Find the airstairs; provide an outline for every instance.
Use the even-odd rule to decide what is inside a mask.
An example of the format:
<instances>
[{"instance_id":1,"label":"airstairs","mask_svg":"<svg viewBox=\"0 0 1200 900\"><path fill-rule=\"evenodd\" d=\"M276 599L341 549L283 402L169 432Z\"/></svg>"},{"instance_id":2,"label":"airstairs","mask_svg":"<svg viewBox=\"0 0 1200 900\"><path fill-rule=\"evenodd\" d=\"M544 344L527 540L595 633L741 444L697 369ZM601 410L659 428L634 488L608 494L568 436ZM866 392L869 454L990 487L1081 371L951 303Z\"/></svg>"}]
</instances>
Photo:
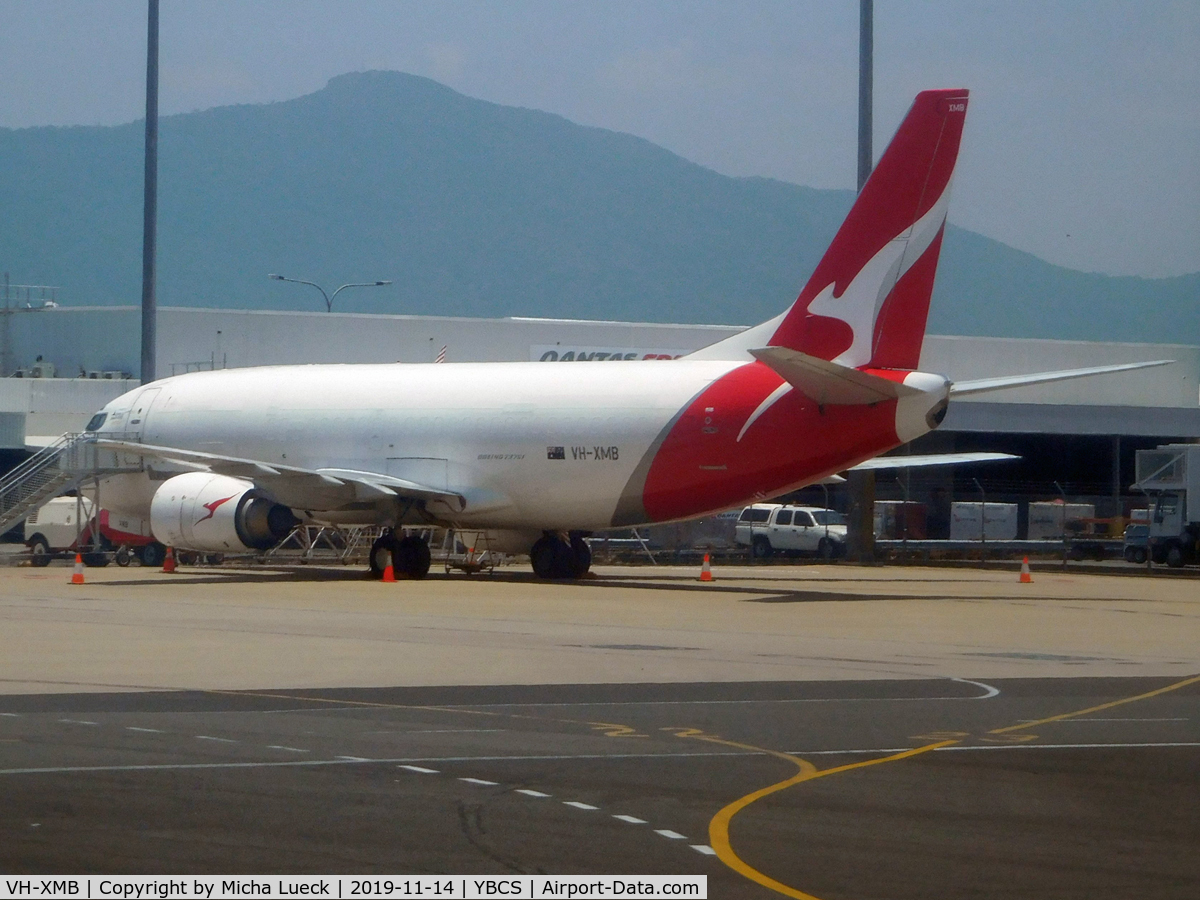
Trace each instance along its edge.
<instances>
[{"instance_id":1,"label":"airstairs","mask_svg":"<svg viewBox=\"0 0 1200 900\"><path fill-rule=\"evenodd\" d=\"M114 454L106 454L115 465L101 468L92 435L87 433L65 433L51 444L43 448L0 479L0 533L5 532L49 500L67 491L117 471L129 471L141 466L120 466Z\"/></svg>"}]
</instances>

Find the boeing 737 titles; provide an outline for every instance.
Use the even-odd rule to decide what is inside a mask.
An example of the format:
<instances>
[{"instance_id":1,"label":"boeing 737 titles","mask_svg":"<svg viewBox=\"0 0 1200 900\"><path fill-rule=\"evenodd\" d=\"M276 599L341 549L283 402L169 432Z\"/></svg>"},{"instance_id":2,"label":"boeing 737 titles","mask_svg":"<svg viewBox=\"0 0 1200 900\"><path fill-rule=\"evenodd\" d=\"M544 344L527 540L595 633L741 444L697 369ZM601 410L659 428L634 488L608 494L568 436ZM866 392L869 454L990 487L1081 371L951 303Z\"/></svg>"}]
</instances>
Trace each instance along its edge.
<instances>
[{"instance_id":1,"label":"boeing 737 titles","mask_svg":"<svg viewBox=\"0 0 1200 900\"><path fill-rule=\"evenodd\" d=\"M392 557L398 572L422 578L431 564L428 545L400 528L421 523L487 531L492 549L531 553L533 569L542 578L579 577L591 563L585 536L595 531L691 518L769 498L854 468L941 462L927 457L884 461L875 458L938 427L953 396L1146 365L1112 366L954 384L942 375L917 371L968 97L966 90L936 90L920 93L795 304L776 318L680 359L544 366L539 362L283 366L200 372L167 378L125 393L96 414L87 429L100 451L128 469L100 482L103 503L115 511L148 519L157 540L179 549L220 552L270 548L300 522L384 527L369 560L377 575Z\"/></svg>"}]
</instances>

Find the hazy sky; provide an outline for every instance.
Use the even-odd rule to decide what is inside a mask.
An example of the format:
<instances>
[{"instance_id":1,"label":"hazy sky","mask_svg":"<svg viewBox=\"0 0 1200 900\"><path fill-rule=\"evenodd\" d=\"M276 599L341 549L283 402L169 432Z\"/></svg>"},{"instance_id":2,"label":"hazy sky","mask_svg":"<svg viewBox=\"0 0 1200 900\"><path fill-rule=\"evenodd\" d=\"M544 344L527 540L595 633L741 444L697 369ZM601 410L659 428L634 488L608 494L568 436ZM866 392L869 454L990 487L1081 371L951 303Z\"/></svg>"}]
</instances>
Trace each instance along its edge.
<instances>
[{"instance_id":1,"label":"hazy sky","mask_svg":"<svg viewBox=\"0 0 1200 900\"><path fill-rule=\"evenodd\" d=\"M419 2L369 0L161 0L161 112L166 114L223 105L287 99L317 90L333 75L367 69L392 69L429 76L473 97L556 112L576 122L630 132L726 174L768 176L816 187L852 188L855 182L858 9L857 0L732 2ZM1200 271L1200 1L1094 0L1085 1L875 0L875 151L878 156L918 89L967 86L973 95L950 215L952 221L1059 264L1098 272L1160 276ZM124 123L143 116L146 6L144 0L0 0L0 126Z\"/></svg>"}]
</instances>

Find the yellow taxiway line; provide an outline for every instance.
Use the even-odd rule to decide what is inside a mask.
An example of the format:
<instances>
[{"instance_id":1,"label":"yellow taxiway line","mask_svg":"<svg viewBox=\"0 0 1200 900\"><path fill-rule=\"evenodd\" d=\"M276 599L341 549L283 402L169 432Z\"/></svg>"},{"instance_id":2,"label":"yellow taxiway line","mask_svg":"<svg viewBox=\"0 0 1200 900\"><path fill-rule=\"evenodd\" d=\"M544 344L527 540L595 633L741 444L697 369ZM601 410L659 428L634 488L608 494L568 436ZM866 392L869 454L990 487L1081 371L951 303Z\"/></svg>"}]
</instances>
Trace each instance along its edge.
<instances>
[{"instance_id":1,"label":"yellow taxiway line","mask_svg":"<svg viewBox=\"0 0 1200 900\"><path fill-rule=\"evenodd\" d=\"M947 739L890 755L819 770L812 763L793 755L724 739L693 729L663 729L675 731L678 736L759 751L792 762L799 770L796 775L743 796L723 807L712 819L709 826L710 844L725 865L752 881L794 900L820 900L814 896L777 880L754 868L739 857L731 845L729 827L734 816L758 800L798 784L826 776L909 758L962 742L963 738ZM1148 692L1075 711L1020 724L991 730L987 734L1002 734L1076 717L1151 698L1200 682L1200 674Z\"/></svg>"}]
</instances>

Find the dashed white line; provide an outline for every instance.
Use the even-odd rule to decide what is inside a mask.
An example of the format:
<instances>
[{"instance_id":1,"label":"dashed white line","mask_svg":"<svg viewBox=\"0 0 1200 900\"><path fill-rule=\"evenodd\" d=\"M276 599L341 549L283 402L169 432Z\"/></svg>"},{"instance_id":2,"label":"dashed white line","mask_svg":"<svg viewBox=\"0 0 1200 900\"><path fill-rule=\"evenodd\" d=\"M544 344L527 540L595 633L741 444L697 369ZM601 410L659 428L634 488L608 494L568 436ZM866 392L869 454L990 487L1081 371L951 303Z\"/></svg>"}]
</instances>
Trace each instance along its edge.
<instances>
[{"instance_id":1,"label":"dashed white line","mask_svg":"<svg viewBox=\"0 0 1200 900\"><path fill-rule=\"evenodd\" d=\"M237 740L205 735L195 735L196 739L208 741L228 743L237 743Z\"/></svg>"},{"instance_id":2,"label":"dashed white line","mask_svg":"<svg viewBox=\"0 0 1200 900\"><path fill-rule=\"evenodd\" d=\"M674 831L667 829L658 829L653 832L665 838L673 840L686 840L686 836Z\"/></svg>"},{"instance_id":3,"label":"dashed white line","mask_svg":"<svg viewBox=\"0 0 1200 900\"><path fill-rule=\"evenodd\" d=\"M365 762L372 761L368 758L353 756L339 756L335 758L337 759L346 761L361 762Z\"/></svg>"},{"instance_id":4,"label":"dashed white line","mask_svg":"<svg viewBox=\"0 0 1200 900\"><path fill-rule=\"evenodd\" d=\"M647 824L647 821L630 815L619 814L611 816L614 818L630 824Z\"/></svg>"},{"instance_id":5,"label":"dashed white line","mask_svg":"<svg viewBox=\"0 0 1200 900\"><path fill-rule=\"evenodd\" d=\"M538 798L547 798L553 795L530 789L518 789L514 792L528 796Z\"/></svg>"},{"instance_id":6,"label":"dashed white line","mask_svg":"<svg viewBox=\"0 0 1200 900\"><path fill-rule=\"evenodd\" d=\"M570 806L582 810L598 810L600 807L577 801L564 801L564 805Z\"/></svg>"},{"instance_id":7,"label":"dashed white line","mask_svg":"<svg viewBox=\"0 0 1200 900\"><path fill-rule=\"evenodd\" d=\"M94 772L155 771L331 766L360 764L357 760L335 759L318 759L302 761L267 761L69 766L37 767L0 769L0 776ZM1200 742L1177 742L1042 744L1034 743L939 747L934 752L1017 751L1057 749L1122 749L1200 747ZM481 762L559 759L578 760L624 758L660 758L666 754L646 754L590 755L568 756L495 756L438 758L437 762ZM866 750L815 751L821 754L877 753L902 752L911 748ZM703 754L672 754L669 756L759 756L758 752L730 752ZM363 761L375 764L396 764L398 759L370 759ZM641 820L616 816L634 824L642 824ZM812 755L814 751L795 751L793 755Z\"/></svg>"},{"instance_id":8,"label":"dashed white line","mask_svg":"<svg viewBox=\"0 0 1200 900\"><path fill-rule=\"evenodd\" d=\"M126 730L148 733L164 733L162 730L151 728L131 726L126 726Z\"/></svg>"},{"instance_id":9,"label":"dashed white line","mask_svg":"<svg viewBox=\"0 0 1200 900\"><path fill-rule=\"evenodd\" d=\"M88 726L98 726L99 722L84 720L60 719L58 722L68 724L76 724Z\"/></svg>"},{"instance_id":10,"label":"dashed white line","mask_svg":"<svg viewBox=\"0 0 1200 900\"><path fill-rule=\"evenodd\" d=\"M0 716L5 717L20 717L20 714L12 713L0 713Z\"/></svg>"},{"instance_id":11,"label":"dashed white line","mask_svg":"<svg viewBox=\"0 0 1200 900\"><path fill-rule=\"evenodd\" d=\"M690 847L700 853L706 855L714 856L718 854L716 852L711 846L703 844L692 844Z\"/></svg>"},{"instance_id":12,"label":"dashed white line","mask_svg":"<svg viewBox=\"0 0 1200 900\"><path fill-rule=\"evenodd\" d=\"M472 784L484 786L496 786L498 782L468 777L461 777L457 780Z\"/></svg>"},{"instance_id":13,"label":"dashed white line","mask_svg":"<svg viewBox=\"0 0 1200 900\"><path fill-rule=\"evenodd\" d=\"M397 767L406 770L422 774L438 774L439 770L413 765L401 765Z\"/></svg>"},{"instance_id":14,"label":"dashed white line","mask_svg":"<svg viewBox=\"0 0 1200 900\"><path fill-rule=\"evenodd\" d=\"M278 745L268 745L267 749L274 749L288 752L303 753L311 752L308 749L296 748L288 746Z\"/></svg>"}]
</instances>

